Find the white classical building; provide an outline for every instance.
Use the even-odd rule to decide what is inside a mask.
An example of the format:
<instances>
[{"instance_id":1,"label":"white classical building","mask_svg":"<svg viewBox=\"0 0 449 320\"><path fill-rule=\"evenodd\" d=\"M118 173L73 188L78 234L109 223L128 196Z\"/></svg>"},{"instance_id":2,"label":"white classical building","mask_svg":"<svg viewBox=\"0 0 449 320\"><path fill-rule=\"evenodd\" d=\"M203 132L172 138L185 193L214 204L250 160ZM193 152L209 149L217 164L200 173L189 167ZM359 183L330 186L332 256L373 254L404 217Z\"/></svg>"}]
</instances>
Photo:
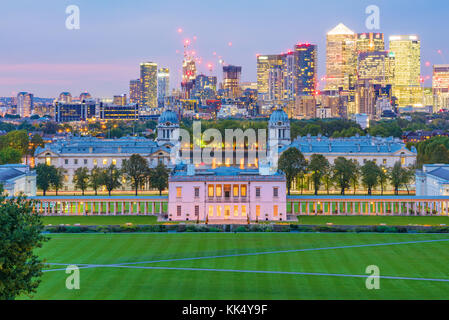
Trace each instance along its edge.
<instances>
[{"instance_id":1,"label":"white classical building","mask_svg":"<svg viewBox=\"0 0 449 320\"><path fill-rule=\"evenodd\" d=\"M423 170L416 170L416 196L449 196L449 164L428 164L423 166Z\"/></svg>"},{"instance_id":2,"label":"white classical building","mask_svg":"<svg viewBox=\"0 0 449 320\"><path fill-rule=\"evenodd\" d=\"M30 167L28 165L16 164L9 164L5 165L0 165L0 185L2 185L5 193L11 196L16 196L22 193L27 196L36 196L36 175L34 171L30 171Z\"/></svg>"}]
</instances>

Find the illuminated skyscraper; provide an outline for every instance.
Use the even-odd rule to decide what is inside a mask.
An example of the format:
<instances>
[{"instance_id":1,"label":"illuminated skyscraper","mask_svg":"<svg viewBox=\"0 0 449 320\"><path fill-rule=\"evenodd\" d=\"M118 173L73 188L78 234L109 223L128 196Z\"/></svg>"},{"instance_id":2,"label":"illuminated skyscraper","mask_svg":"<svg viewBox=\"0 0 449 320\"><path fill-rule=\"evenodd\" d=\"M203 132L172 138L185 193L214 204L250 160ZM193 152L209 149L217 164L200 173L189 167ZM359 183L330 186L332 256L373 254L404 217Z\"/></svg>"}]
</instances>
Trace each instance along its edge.
<instances>
[{"instance_id":1,"label":"illuminated skyscraper","mask_svg":"<svg viewBox=\"0 0 449 320\"><path fill-rule=\"evenodd\" d=\"M240 81L242 68L243 67L239 66L227 65L229 66L223 66L223 89L226 91L229 98L236 98L240 96Z\"/></svg>"},{"instance_id":2,"label":"illuminated skyscraper","mask_svg":"<svg viewBox=\"0 0 449 320\"><path fill-rule=\"evenodd\" d=\"M163 104L165 97L169 97L169 82L170 76L169 69L167 68L160 68L157 75L158 79L158 102Z\"/></svg>"},{"instance_id":3,"label":"illuminated skyscraper","mask_svg":"<svg viewBox=\"0 0 449 320\"><path fill-rule=\"evenodd\" d=\"M70 92L63 92L59 94L58 102L63 103L71 103L72 101L72 96Z\"/></svg>"},{"instance_id":4,"label":"illuminated skyscraper","mask_svg":"<svg viewBox=\"0 0 449 320\"><path fill-rule=\"evenodd\" d=\"M145 62L140 64L140 78L141 84L140 101L143 108L147 108L153 109L157 108L157 64L152 62Z\"/></svg>"},{"instance_id":5,"label":"illuminated skyscraper","mask_svg":"<svg viewBox=\"0 0 449 320\"><path fill-rule=\"evenodd\" d=\"M418 105L422 103L422 90L420 84L421 56L420 55L420 41L418 36L414 35L404 35L400 36L390 36L390 51L395 57L395 72L393 84L393 94L397 99L398 107L404 107L410 105Z\"/></svg>"},{"instance_id":6,"label":"illuminated skyscraper","mask_svg":"<svg viewBox=\"0 0 449 320\"><path fill-rule=\"evenodd\" d=\"M317 80L317 46L312 44L298 44L295 46L294 53L295 58L294 61L294 69L293 73L294 79L294 91L296 96L307 96L314 95L316 90Z\"/></svg>"},{"instance_id":7,"label":"illuminated skyscraper","mask_svg":"<svg viewBox=\"0 0 449 320\"><path fill-rule=\"evenodd\" d=\"M356 45L356 49L358 53L364 52L385 51L385 45L384 34L382 33L358 33L357 36Z\"/></svg>"},{"instance_id":8,"label":"illuminated skyscraper","mask_svg":"<svg viewBox=\"0 0 449 320\"><path fill-rule=\"evenodd\" d=\"M277 66L283 66L283 55L257 55L257 82L258 94L261 100L266 100L268 96L268 87L269 73L271 68Z\"/></svg>"},{"instance_id":9,"label":"illuminated skyscraper","mask_svg":"<svg viewBox=\"0 0 449 320\"><path fill-rule=\"evenodd\" d=\"M140 79L135 79L137 80L132 80L130 81L129 96L129 102L133 104L136 103L141 103L139 102L140 98Z\"/></svg>"},{"instance_id":10,"label":"illuminated skyscraper","mask_svg":"<svg viewBox=\"0 0 449 320\"><path fill-rule=\"evenodd\" d=\"M434 110L449 109L449 64L443 65L433 65L433 77L432 86L434 98Z\"/></svg>"},{"instance_id":11,"label":"illuminated skyscraper","mask_svg":"<svg viewBox=\"0 0 449 320\"><path fill-rule=\"evenodd\" d=\"M284 96L283 93L283 67L281 66L274 66L269 69L268 86L268 93L267 100L272 101L278 101L282 100Z\"/></svg>"},{"instance_id":12,"label":"illuminated skyscraper","mask_svg":"<svg viewBox=\"0 0 449 320\"><path fill-rule=\"evenodd\" d=\"M17 96L17 113L21 118L26 117L30 117L33 106L33 94L25 92L19 92Z\"/></svg>"},{"instance_id":13,"label":"illuminated skyscraper","mask_svg":"<svg viewBox=\"0 0 449 320\"><path fill-rule=\"evenodd\" d=\"M123 95L115 95L113 98L113 104L117 106L125 106L127 103L127 95L125 94L121 94Z\"/></svg>"},{"instance_id":14,"label":"illuminated skyscraper","mask_svg":"<svg viewBox=\"0 0 449 320\"><path fill-rule=\"evenodd\" d=\"M359 81L368 81L371 83L386 85L387 84L392 84L394 76L395 59L393 53L389 53L385 51L370 51L368 52L363 52L359 53L358 57L357 70L357 77Z\"/></svg>"},{"instance_id":15,"label":"illuminated skyscraper","mask_svg":"<svg viewBox=\"0 0 449 320\"><path fill-rule=\"evenodd\" d=\"M356 34L343 24L340 24L333 29L327 34L326 69L327 90L336 90L342 88L343 90L347 90L355 83L356 63L357 58L356 53Z\"/></svg>"}]
</instances>

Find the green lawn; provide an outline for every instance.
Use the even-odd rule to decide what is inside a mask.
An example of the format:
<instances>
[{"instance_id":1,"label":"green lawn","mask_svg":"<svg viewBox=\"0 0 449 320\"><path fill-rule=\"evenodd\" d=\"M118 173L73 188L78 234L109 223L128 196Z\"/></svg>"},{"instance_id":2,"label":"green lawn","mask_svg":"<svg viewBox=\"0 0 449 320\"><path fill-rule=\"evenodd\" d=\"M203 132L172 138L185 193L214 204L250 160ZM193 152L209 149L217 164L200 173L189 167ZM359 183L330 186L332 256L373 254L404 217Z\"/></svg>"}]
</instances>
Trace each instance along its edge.
<instances>
[{"instance_id":1,"label":"green lawn","mask_svg":"<svg viewBox=\"0 0 449 320\"><path fill-rule=\"evenodd\" d=\"M426 225L437 226L445 224L449 226L449 217L445 216L370 216L300 216L298 220L299 224L306 225L323 225L328 223L332 223L335 225L375 225L384 224L392 226L417 225Z\"/></svg>"},{"instance_id":2,"label":"green lawn","mask_svg":"<svg viewBox=\"0 0 449 320\"><path fill-rule=\"evenodd\" d=\"M156 234L54 234L38 253L50 263L75 264L112 264L123 263L126 267L108 266L80 269L80 290L69 290L65 288L66 274L64 270L45 271L35 299L286 299L449 299L449 281L429 281L428 278L449 280L449 241L427 242L422 241L448 239L449 235L421 234L315 234L285 233L185 233L172 234L160 233ZM422 278L418 280L380 279L380 290L366 290L364 277L346 277L340 275L366 275L365 270L368 265L378 265L381 276ZM286 274L273 272L320 273L320 275ZM328 249L290 252L285 250L315 249ZM269 273L240 272L242 271L265 271ZM204 269L200 270L182 270L178 268ZM421 242L417 243L397 244L414 241ZM162 261L159 260L184 259L175 261ZM143 269L152 266L160 269ZM359 246L355 247L337 248L344 246ZM250 255L230 256L236 254L246 254ZM146 262L141 264L129 264L136 262ZM328 274L337 274L341 276L332 276ZM270 252L265 254L253 253Z\"/></svg>"},{"instance_id":3,"label":"green lawn","mask_svg":"<svg viewBox=\"0 0 449 320\"><path fill-rule=\"evenodd\" d=\"M120 225L128 223L143 225L157 224L157 216L46 216L42 217L43 223L46 225L52 224L53 225L68 224L72 225L76 224L85 225Z\"/></svg>"}]
</instances>

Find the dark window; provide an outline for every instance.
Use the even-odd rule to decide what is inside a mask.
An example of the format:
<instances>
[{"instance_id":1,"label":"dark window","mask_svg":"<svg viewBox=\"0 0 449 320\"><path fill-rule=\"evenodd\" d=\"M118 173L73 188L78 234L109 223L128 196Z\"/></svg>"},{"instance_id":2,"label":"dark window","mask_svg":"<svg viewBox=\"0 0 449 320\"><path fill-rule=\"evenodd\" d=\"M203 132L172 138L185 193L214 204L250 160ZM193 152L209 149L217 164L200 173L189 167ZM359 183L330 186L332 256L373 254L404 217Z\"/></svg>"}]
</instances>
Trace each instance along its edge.
<instances>
[{"instance_id":1,"label":"dark window","mask_svg":"<svg viewBox=\"0 0 449 320\"><path fill-rule=\"evenodd\" d=\"M65 164L68 164L68 159L65 159Z\"/></svg>"},{"instance_id":2,"label":"dark window","mask_svg":"<svg viewBox=\"0 0 449 320\"><path fill-rule=\"evenodd\" d=\"M181 216L181 206L177 206L177 216Z\"/></svg>"},{"instance_id":3,"label":"dark window","mask_svg":"<svg viewBox=\"0 0 449 320\"><path fill-rule=\"evenodd\" d=\"M274 197L278 197L278 188L273 188L273 195Z\"/></svg>"},{"instance_id":4,"label":"dark window","mask_svg":"<svg viewBox=\"0 0 449 320\"><path fill-rule=\"evenodd\" d=\"M199 188L196 187L194 190L194 195L197 199L199 196Z\"/></svg>"},{"instance_id":5,"label":"dark window","mask_svg":"<svg viewBox=\"0 0 449 320\"><path fill-rule=\"evenodd\" d=\"M195 216L198 216L199 214L199 206L195 206Z\"/></svg>"},{"instance_id":6,"label":"dark window","mask_svg":"<svg viewBox=\"0 0 449 320\"><path fill-rule=\"evenodd\" d=\"M257 187L256 190L256 197L260 197L260 187Z\"/></svg>"}]
</instances>

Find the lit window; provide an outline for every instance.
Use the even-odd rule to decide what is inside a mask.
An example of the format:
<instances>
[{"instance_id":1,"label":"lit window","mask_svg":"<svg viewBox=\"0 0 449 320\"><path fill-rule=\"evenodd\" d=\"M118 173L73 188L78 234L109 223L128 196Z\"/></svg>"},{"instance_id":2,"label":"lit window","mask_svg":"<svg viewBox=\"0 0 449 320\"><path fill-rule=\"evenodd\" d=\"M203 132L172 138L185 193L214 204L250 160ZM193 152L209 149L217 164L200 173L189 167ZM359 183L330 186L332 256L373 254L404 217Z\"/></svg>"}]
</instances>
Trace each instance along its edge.
<instances>
[{"instance_id":1,"label":"lit window","mask_svg":"<svg viewBox=\"0 0 449 320\"><path fill-rule=\"evenodd\" d=\"M104 159L103 160L103 165L107 165L108 161L106 158Z\"/></svg>"},{"instance_id":2,"label":"lit window","mask_svg":"<svg viewBox=\"0 0 449 320\"><path fill-rule=\"evenodd\" d=\"M256 216L259 217L260 217L260 205L256 205Z\"/></svg>"},{"instance_id":3,"label":"lit window","mask_svg":"<svg viewBox=\"0 0 449 320\"><path fill-rule=\"evenodd\" d=\"M221 185L217 185L216 188L216 197L222 197L222 187Z\"/></svg>"},{"instance_id":4,"label":"lit window","mask_svg":"<svg viewBox=\"0 0 449 320\"><path fill-rule=\"evenodd\" d=\"M222 212L222 207L221 206L217 206L217 216L220 217Z\"/></svg>"},{"instance_id":5,"label":"lit window","mask_svg":"<svg viewBox=\"0 0 449 320\"><path fill-rule=\"evenodd\" d=\"M403 157L401 157L401 165L405 165L405 158Z\"/></svg>"},{"instance_id":6,"label":"lit window","mask_svg":"<svg viewBox=\"0 0 449 320\"><path fill-rule=\"evenodd\" d=\"M383 164L386 165L387 163L387 159L383 159Z\"/></svg>"},{"instance_id":7,"label":"lit window","mask_svg":"<svg viewBox=\"0 0 449 320\"><path fill-rule=\"evenodd\" d=\"M45 161L46 165L50 166L51 164L51 158L50 157L46 157Z\"/></svg>"},{"instance_id":8,"label":"lit window","mask_svg":"<svg viewBox=\"0 0 449 320\"><path fill-rule=\"evenodd\" d=\"M214 197L214 187L213 185L209 185L208 188L208 197Z\"/></svg>"},{"instance_id":9,"label":"lit window","mask_svg":"<svg viewBox=\"0 0 449 320\"><path fill-rule=\"evenodd\" d=\"M97 159L94 159L93 162L94 165L96 166L98 163Z\"/></svg>"},{"instance_id":10,"label":"lit window","mask_svg":"<svg viewBox=\"0 0 449 320\"><path fill-rule=\"evenodd\" d=\"M239 187L238 185L234 185L233 188L233 195L234 197L238 197L239 195Z\"/></svg>"},{"instance_id":11,"label":"lit window","mask_svg":"<svg viewBox=\"0 0 449 320\"><path fill-rule=\"evenodd\" d=\"M234 216L237 217L238 217L239 213L239 209L238 205L234 205Z\"/></svg>"},{"instance_id":12,"label":"lit window","mask_svg":"<svg viewBox=\"0 0 449 320\"><path fill-rule=\"evenodd\" d=\"M247 186L245 185L241 185L241 197L246 197L247 195Z\"/></svg>"},{"instance_id":13,"label":"lit window","mask_svg":"<svg viewBox=\"0 0 449 320\"><path fill-rule=\"evenodd\" d=\"M225 217L229 217L230 215L230 209L231 211L230 206L226 205L228 206L225 206Z\"/></svg>"},{"instance_id":14,"label":"lit window","mask_svg":"<svg viewBox=\"0 0 449 320\"><path fill-rule=\"evenodd\" d=\"M242 216L245 217L246 217L247 213L246 212L246 206L244 205L242 205Z\"/></svg>"},{"instance_id":15,"label":"lit window","mask_svg":"<svg viewBox=\"0 0 449 320\"><path fill-rule=\"evenodd\" d=\"M117 161L116 159L112 159L112 164L115 165L116 165Z\"/></svg>"},{"instance_id":16,"label":"lit window","mask_svg":"<svg viewBox=\"0 0 449 320\"><path fill-rule=\"evenodd\" d=\"M213 217L214 209L214 207L213 206L209 206L209 217Z\"/></svg>"},{"instance_id":17,"label":"lit window","mask_svg":"<svg viewBox=\"0 0 449 320\"><path fill-rule=\"evenodd\" d=\"M278 207L279 206L275 205L273 207L273 216L276 217L278 216Z\"/></svg>"},{"instance_id":18,"label":"lit window","mask_svg":"<svg viewBox=\"0 0 449 320\"><path fill-rule=\"evenodd\" d=\"M176 190L176 192L177 198L181 198L182 194L182 189L181 187L177 187Z\"/></svg>"}]
</instances>

